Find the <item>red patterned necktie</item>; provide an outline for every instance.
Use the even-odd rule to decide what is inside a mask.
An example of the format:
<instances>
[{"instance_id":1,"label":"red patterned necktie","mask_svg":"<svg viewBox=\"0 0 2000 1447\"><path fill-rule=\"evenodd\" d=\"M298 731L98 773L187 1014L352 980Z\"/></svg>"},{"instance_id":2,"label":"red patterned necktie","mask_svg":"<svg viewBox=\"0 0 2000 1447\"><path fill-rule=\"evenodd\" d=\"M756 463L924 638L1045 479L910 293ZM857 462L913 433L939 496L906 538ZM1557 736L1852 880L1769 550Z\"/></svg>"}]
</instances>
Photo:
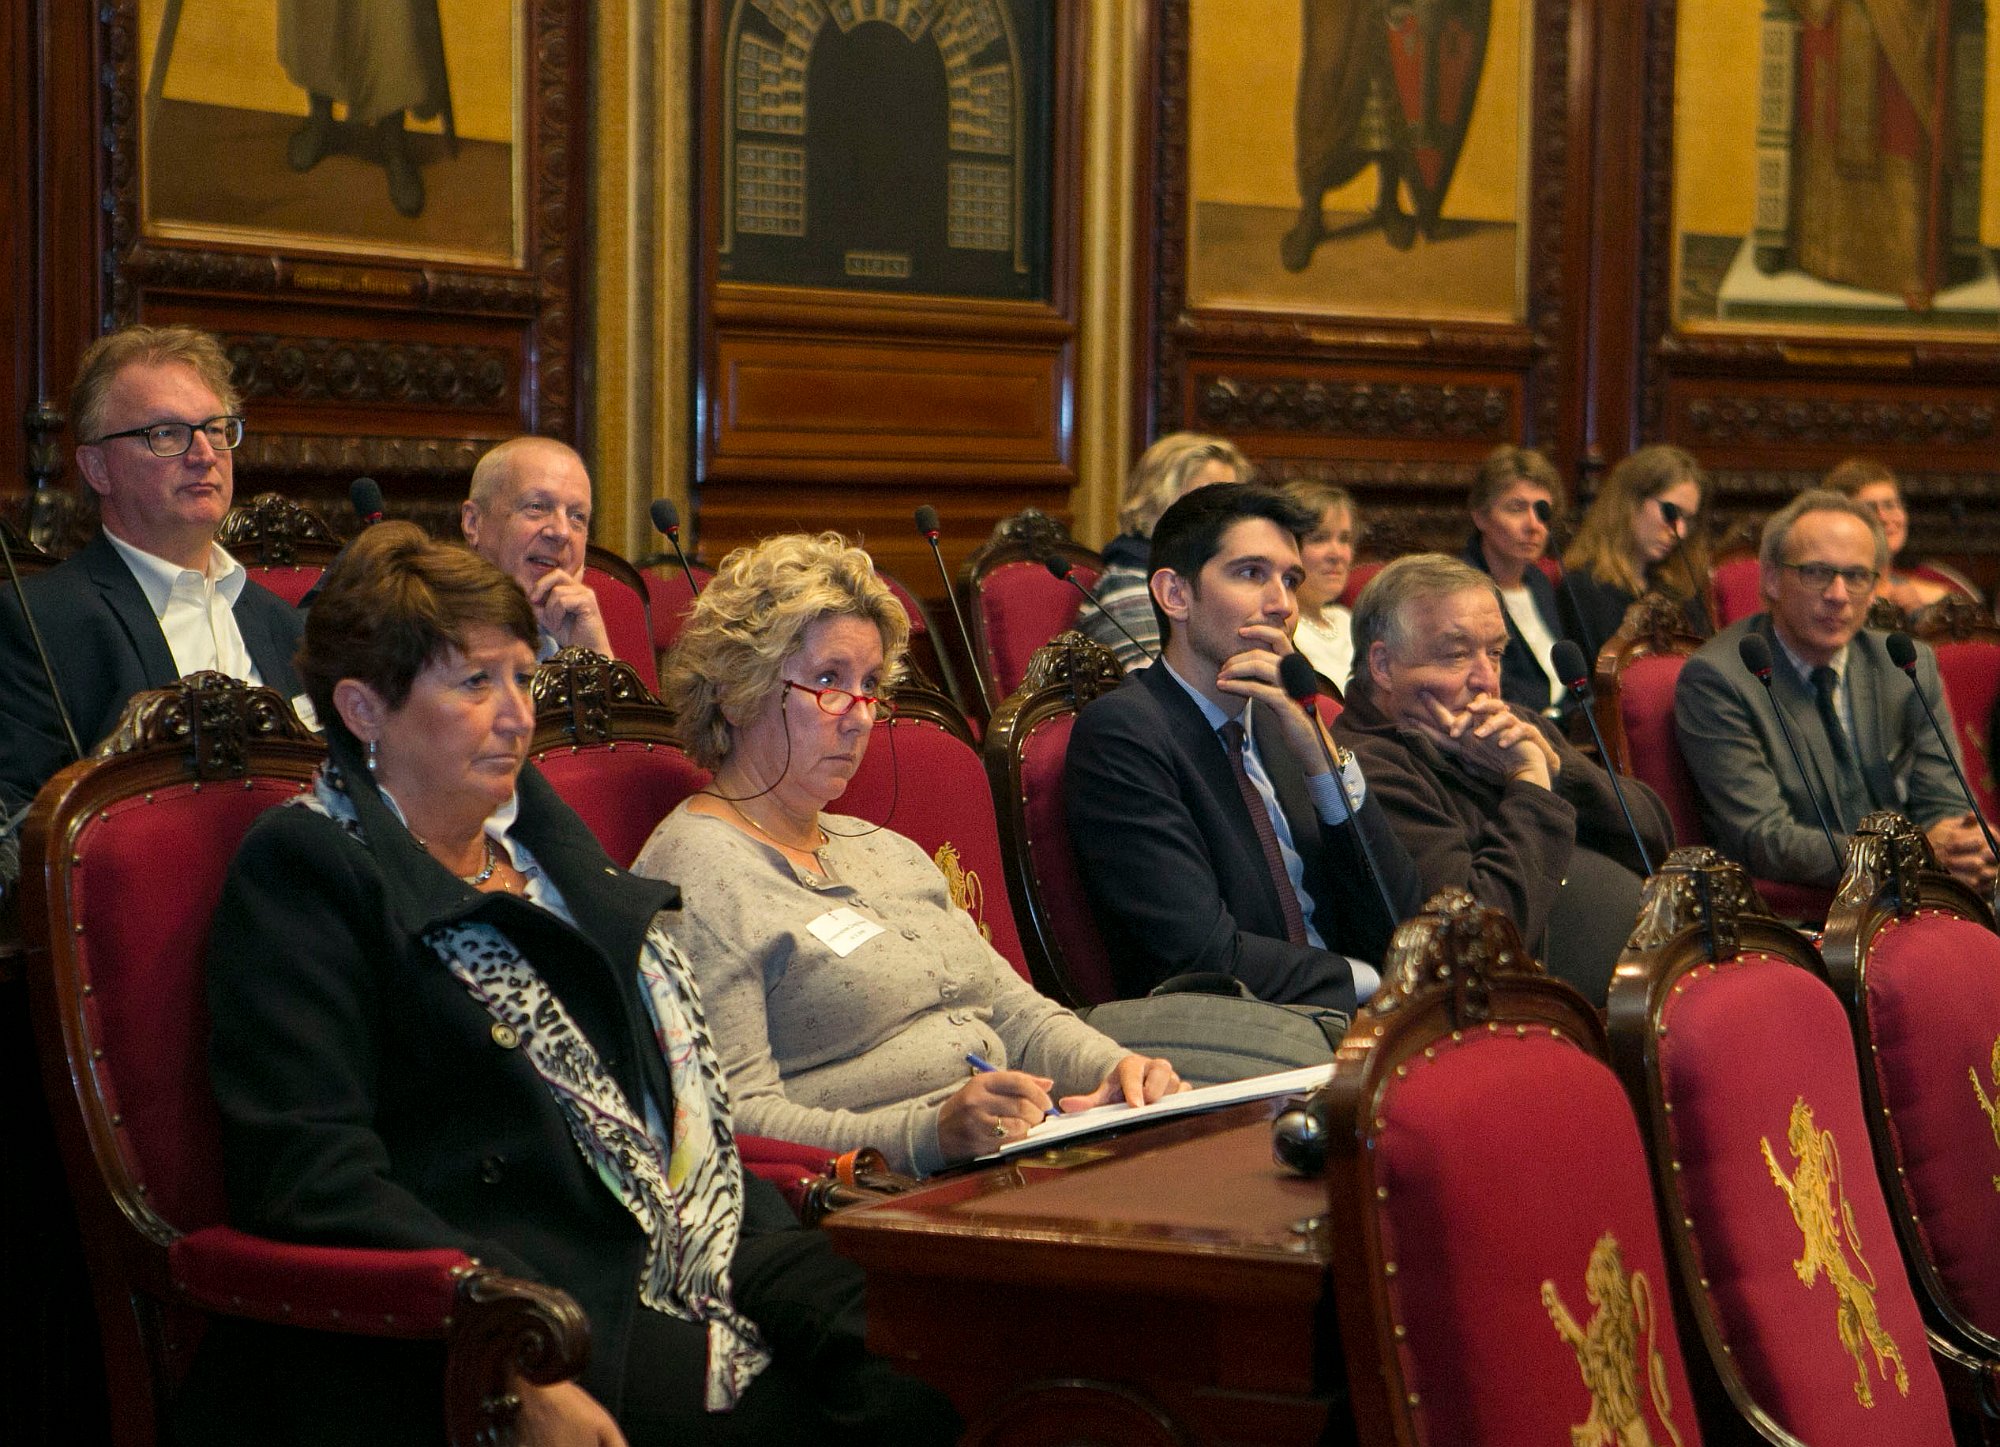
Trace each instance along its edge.
<instances>
[{"instance_id":1,"label":"red patterned necktie","mask_svg":"<svg viewBox=\"0 0 2000 1447\"><path fill-rule=\"evenodd\" d=\"M1284 864L1277 835L1263 796L1248 773L1244 755L1246 736L1241 720L1230 720L1217 731L1226 749L1236 782L1251 819L1277 892L1288 941L1296 945L1306 944L1304 915L1297 895Z\"/></svg>"}]
</instances>

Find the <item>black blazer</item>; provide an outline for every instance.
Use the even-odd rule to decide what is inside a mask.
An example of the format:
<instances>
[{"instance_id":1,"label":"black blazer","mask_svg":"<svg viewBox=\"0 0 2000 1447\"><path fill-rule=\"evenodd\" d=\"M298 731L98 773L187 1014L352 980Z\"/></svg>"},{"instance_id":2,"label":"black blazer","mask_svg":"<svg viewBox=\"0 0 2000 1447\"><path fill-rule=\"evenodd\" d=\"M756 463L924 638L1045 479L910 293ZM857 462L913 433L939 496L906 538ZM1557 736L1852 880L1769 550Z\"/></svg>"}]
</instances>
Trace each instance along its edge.
<instances>
[{"instance_id":1,"label":"black blazer","mask_svg":"<svg viewBox=\"0 0 2000 1447\"><path fill-rule=\"evenodd\" d=\"M582 1384L616 1415L625 1390L645 1241L635 1221L577 1150L561 1110L522 1052L496 1039L492 1020L423 940L432 925L475 918L500 928L533 964L637 1109L650 1097L664 1122L674 1119L666 1067L640 999L636 959L653 915L679 902L675 887L619 870L531 765L521 773L516 832L562 892L578 928L514 896L478 893L439 866L394 819L350 748L336 747L367 844L304 807L271 809L254 824L234 862L214 922L208 967L214 1075L231 1223L275 1239L331 1245L460 1249L501 1270L562 1287L591 1317L592 1353ZM231 1322L210 1333L180 1418L196 1441L257 1440L277 1420L312 1424L313 1440L375 1447L434 1439L439 1386L435 1348L363 1345ZM738 1304L759 1323L768 1252L796 1255L800 1227L773 1188L748 1175L736 1274ZM704 1328L672 1322L689 1341L683 1359L632 1361L631 1371L701 1373ZM279 1381L278 1403L261 1400L256 1383ZM858 1310L848 1332L858 1352Z\"/></svg>"},{"instance_id":2,"label":"black blazer","mask_svg":"<svg viewBox=\"0 0 2000 1447\"><path fill-rule=\"evenodd\" d=\"M166 686L181 676L138 579L102 532L72 558L44 573L24 578L22 584L81 743L87 752L113 730L129 698L141 690ZM10 812L28 801L71 757L14 590L0 585L0 810ZM303 614L253 580L246 583L233 611L249 653L265 683L291 700L303 690L291 663L303 628Z\"/></svg>"},{"instance_id":3,"label":"black blazer","mask_svg":"<svg viewBox=\"0 0 2000 1447\"><path fill-rule=\"evenodd\" d=\"M1395 925L1416 912L1421 900L1416 870L1372 797L1357 820L1384 872L1397 918L1388 918L1367 871L1353 821L1333 828L1320 823L1299 765L1277 739L1278 720L1260 715L1254 733L1303 862L1317 927L1329 950L1288 943L1277 891L1223 746L1194 702L1163 665L1131 673L1118 689L1086 706L1076 722L1066 757L1065 794L1072 844L1122 994L1136 997L1175 973L1224 971L1267 1001L1355 1008L1353 981L1344 954L1380 961Z\"/></svg>"},{"instance_id":4,"label":"black blazer","mask_svg":"<svg viewBox=\"0 0 2000 1447\"><path fill-rule=\"evenodd\" d=\"M1540 713L1551 707L1554 682L1537 658L1503 601L1502 612L1510 640L1502 660L1501 691L1504 701ZM1531 564L1523 572L1523 583L1552 638L1566 636L1559 618L1555 588L1538 564ZM1462 557L1470 565L1490 576L1480 536L1475 530Z\"/></svg>"}]
</instances>

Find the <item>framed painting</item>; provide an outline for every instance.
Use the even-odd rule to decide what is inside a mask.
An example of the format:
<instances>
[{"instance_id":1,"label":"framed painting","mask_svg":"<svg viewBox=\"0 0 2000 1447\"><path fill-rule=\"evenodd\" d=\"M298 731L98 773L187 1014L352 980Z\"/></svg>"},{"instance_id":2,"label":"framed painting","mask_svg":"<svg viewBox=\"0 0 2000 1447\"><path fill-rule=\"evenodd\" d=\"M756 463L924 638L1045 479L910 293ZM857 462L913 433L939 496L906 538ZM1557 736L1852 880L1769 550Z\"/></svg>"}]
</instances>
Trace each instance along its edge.
<instances>
[{"instance_id":1,"label":"framed painting","mask_svg":"<svg viewBox=\"0 0 2000 1447\"><path fill-rule=\"evenodd\" d=\"M1187 304L1193 309L1518 322L1524 317L1531 110L1522 102L1532 86L1531 0L1453 0L1426 6L1275 0L1187 0Z\"/></svg>"},{"instance_id":2,"label":"framed painting","mask_svg":"<svg viewBox=\"0 0 2000 1447\"><path fill-rule=\"evenodd\" d=\"M1442 545L1463 535L1463 493L1482 457L1499 443L1537 442L1571 466L1580 425L1563 403L1563 379L1582 351L1581 288L1565 287L1589 245L1588 142L1570 104L1577 39L1572 0L1154 0L1148 141L1137 181L1141 296L1137 352L1152 368L1134 415L1135 443L1184 427L1232 437L1271 479L1314 478L1358 490L1375 543Z\"/></svg>"},{"instance_id":3,"label":"framed painting","mask_svg":"<svg viewBox=\"0 0 2000 1447\"><path fill-rule=\"evenodd\" d=\"M1985 4L1965 0L1680 0L1674 13L1673 94L1672 325L1687 332L1731 330L2000 342L2000 104L2000 48L1989 44Z\"/></svg>"},{"instance_id":4,"label":"framed painting","mask_svg":"<svg viewBox=\"0 0 2000 1447\"><path fill-rule=\"evenodd\" d=\"M143 77L138 132L139 224L147 240L214 246L245 246L453 264L520 267L525 259L526 95L523 0L138 0L138 74Z\"/></svg>"}]
</instances>

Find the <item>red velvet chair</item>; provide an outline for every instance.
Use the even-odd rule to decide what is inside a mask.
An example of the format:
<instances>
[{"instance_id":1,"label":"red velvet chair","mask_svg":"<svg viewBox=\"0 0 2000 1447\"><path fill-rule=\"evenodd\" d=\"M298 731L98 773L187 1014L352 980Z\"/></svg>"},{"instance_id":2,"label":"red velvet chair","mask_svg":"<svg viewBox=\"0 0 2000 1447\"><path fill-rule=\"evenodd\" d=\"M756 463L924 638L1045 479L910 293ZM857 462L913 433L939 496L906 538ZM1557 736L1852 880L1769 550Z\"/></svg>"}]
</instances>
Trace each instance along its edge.
<instances>
[{"instance_id":1,"label":"red velvet chair","mask_svg":"<svg viewBox=\"0 0 2000 1447\"><path fill-rule=\"evenodd\" d=\"M671 649L685 623L694 601L687 578L676 562L641 569L641 577L647 593L652 633L653 652L657 658ZM713 576L713 570L691 563L690 570L698 588L704 588Z\"/></svg>"},{"instance_id":2,"label":"red velvet chair","mask_svg":"<svg viewBox=\"0 0 2000 1447\"><path fill-rule=\"evenodd\" d=\"M248 504L232 507L218 530L217 541L243 565L251 578L296 607L339 553L342 545L325 521L315 512L276 492L266 492L253 497Z\"/></svg>"},{"instance_id":3,"label":"red velvet chair","mask_svg":"<svg viewBox=\"0 0 2000 1447\"><path fill-rule=\"evenodd\" d=\"M1339 605L1351 609L1363 589L1386 564L1385 560L1354 563L1350 569L1347 582L1337 601Z\"/></svg>"},{"instance_id":4,"label":"red velvet chair","mask_svg":"<svg viewBox=\"0 0 2000 1447\"><path fill-rule=\"evenodd\" d=\"M1504 915L1447 889L1397 930L1383 968L1384 983L1337 1051L1333 1077L1307 1108L1325 1122L1334 1292L1354 1417L1362 1443L1550 1447L1560 1443L1694 1445L1703 1439L1676 1330L1670 1283L1640 1131L1613 1071L1597 1013L1572 988L1543 974Z\"/></svg>"},{"instance_id":5,"label":"red velvet chair","mask_svg":"<svg viewBox=\"0 0 2000 1447\"><path fill-rule=\"evenodd\" d=\"M689 795L707 785L710 776L682 752L672 728L672 715L642 683L634 666L581 649L563 649L538 667L532 688L538 714L529 757L567 804L579 814L614 862L629 869L658 823Z\"/></svg>"},{"instance_id":6,"label":"red velvet chair","mask_svg":"<svg viewBox=\"0 0 2000 1447\"><path fill-rule=\"evenodd\" d=\"M647 584L640 572L621 556L594 544L587 546L583 580L596 595L613 657L632 666L648 689L658 688L658 674Z\"/></svg>"},{"instance_id":7,"label":"red velvet chair","mask_svg":"<svg viewBox=\"0 0 2000 1447\"><path fill-rule=\"evenodd\" d=\"M1026 979L1032 978L1012 902L993 800L981 756L968 724L949 697L914 682L896 691L897 716L875 724L863 763L832 810L892 829L917 843L947 876L954 900L971 914L990 943Z\"/></svg>"},{"instance_id":8,"label":"red velvet chair","mask_svg":"<svg viewBox=\"0 0 2000 1447\"><path fill-rule=\"evenodd\" d=\"M1705 847L1677 850L1646 888L1639 923L1619 963L1608 1001L1613 1057L1647 1133L1680 1288L1705 1348L1693 1366L1710 1436L1737 1439L1745 1422L1764 1440L1827 1447L1943 1447L1953 1441L1947 1406L1869 1147L1869 1127L1848 1020L1809 941L1767 913L1741 868Z\"/></svg>"},{"instance_id":9,"label":"red velvet chair","mask_svg":"<svg viewBox=\"0 0 2000 1447\"><path fill-rule=\"evenodd\" d=\"M1056 579L1048 572L1043 559L1059 554L1073 563L1072 578L1088 592L1102 571L1102 559L1093 551L1075 542L1060 524L1032 508L1002 524L993 538L972 553L958 577L976 655L974 666L984 670L994 698L1004 698L1022 685L1035 650L1074 626L1083 603L1069 583Z\"/></svg>"},{"instance_id":10,"label":"red velvet chair","mask_svg":"<svg viewBox=\"0 0 2000 1447\"><path fill-rule=\"evenodd\" d=\"M1717 561L1711 575L1717 631L1765 609L1765 604L1761 594L1760 566L1756 553L1726 556Z\"/></svg>"},{"instance_id":11,"label":"red velvet chair","mask_svg":"<svg viewBox=\"0 0 2000 1447\"><path fill-rule=\"evenodd\" d=\"M1661 594L1645 594L1634 604L1620 628L1599 652L1594 675L1594 709L1614 770L1648 784L1662 799L1672 818L1677 843L1688 846L1707 842L1700 814L1698 792L1678 746L1673 714L1674 692L1682 663L1706 641L1688 630L1679 605ZM1828 889L1761 879L1755 885L1767 901L1785 918L1816 922L1824 919L1833 895Z\"/></svg>"},{"instance_id":12,"label":"red velvet chair","mask_svg":"<svg viewBox=\"0 0 2000 1447\"><path fill-rule=\"evenodd\" d=\"M22 918L31 945L26 970L43 1080L85 1246L106 1366L114 1443L140 1447L166 1440L165 1415L208 1321L228 1316L332 1333L441 1342L446 1365L439 1386L451 1442L468 1446L513 1441L509 1372L517 1367L539 1383L565 1379L583 1365L589 1325L563 1293L501 1275L452 1250L395 1251L296 1246L253 1237L225 1225L219 1126L208 1080L204 963L208 927L231 855L254 818L304 789L322 753L277 694L206 672L133 700L118 731L93 758L62 771L38 796L23 839Z\"/></svg>"},{"instance_id":13,"label":"red velvet chair","mask_svg":"<svg viewBox=\"0 0 2000 1447\"><path fill-rule=\"evenodd\" d=\"M1849 1012L1862 1060L1862 1087L1875 1155L1907 1262L1939 1354L1962 1363L1965 1371L1941 1370L1963 1423L2000 1422L2000 1184L2000 1087L1994 1059L2000 1043L2000 941L1988 903L1937 867L1930 844L1910 820L1887 811L1868 816L1854 835L1842 888L1827 923L1823 952L1831 981Z\"/></svg>"},{"instance_id":14,"label":"red velvet chair","mask_svg":"<svg viewBox=\"0 0 2000 1447\"><path fill-rule=\"evenodd\" d=\"M988 730L983 752L1005 847L1007 880L1028 924L1025 939L1033 981L1042 992L1078 1008L1117 998L1108 956L1082 885L1071 845L1061 786L1066 750L1077 710L1121 682L1124 674L1111 651L1071 630L1036 651L1022 687L999 706Z\"/></svg>"},{"instance_id":15,"label":"red velvet chair","mask_svg":"<svg viewBox=\"0 0 2000 1447\"><path fill-rule=\"evenodd\" d=\"M1996 780L1993 751L1994 723L2000 716L2000 627L1976 599L1955 593L1919 611L1911 623L1910 633L1933 646L1968 781L1989 821L2000 819L2000 784Z\"/></svg>"}]
</instances>

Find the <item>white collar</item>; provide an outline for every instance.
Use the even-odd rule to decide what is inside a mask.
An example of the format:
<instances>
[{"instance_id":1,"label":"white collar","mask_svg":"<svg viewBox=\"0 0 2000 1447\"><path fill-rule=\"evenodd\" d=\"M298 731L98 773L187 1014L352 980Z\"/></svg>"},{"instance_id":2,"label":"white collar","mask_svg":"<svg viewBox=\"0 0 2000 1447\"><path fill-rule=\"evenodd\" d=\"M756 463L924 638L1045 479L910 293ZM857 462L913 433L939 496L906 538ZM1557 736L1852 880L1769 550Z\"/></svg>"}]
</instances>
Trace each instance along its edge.
<instances>
[{"instance_id":1,"label":"white collar","mask_svg":"<svg viewBox=\"0 0 2000 1447\"><path fill-rule=\"evenodd\" d=\"M217 543L211 541L206 573L184 567L139 548L105 529L104 535L131 570L156 618L164 616L174 588L183 577L191 574L213 586L233 608L248 580L247 571Z\"/></svg>"}]
</instances>

